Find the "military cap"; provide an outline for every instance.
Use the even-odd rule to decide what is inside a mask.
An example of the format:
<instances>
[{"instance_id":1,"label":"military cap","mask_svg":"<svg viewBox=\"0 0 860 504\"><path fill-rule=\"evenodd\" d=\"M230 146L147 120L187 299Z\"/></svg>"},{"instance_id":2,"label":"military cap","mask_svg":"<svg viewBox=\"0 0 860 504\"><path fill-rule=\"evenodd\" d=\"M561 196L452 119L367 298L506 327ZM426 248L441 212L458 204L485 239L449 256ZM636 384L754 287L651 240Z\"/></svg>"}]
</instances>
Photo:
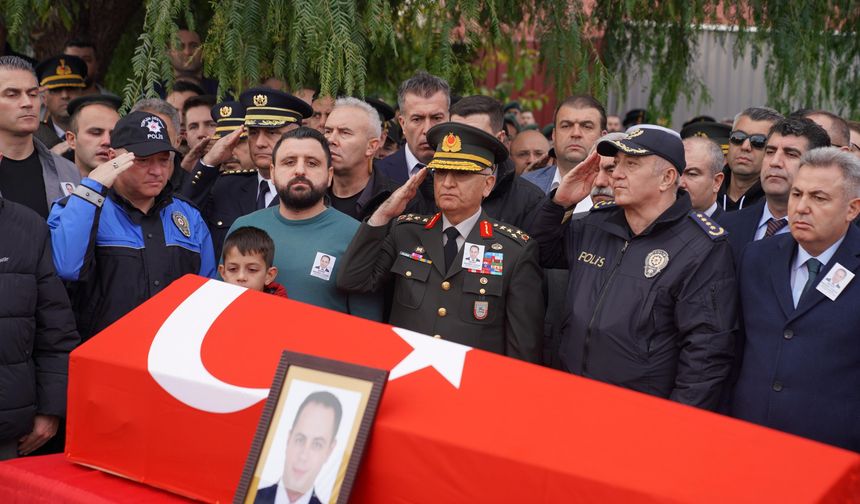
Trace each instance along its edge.
<instances>
[{"instance_id":1,"label":"military cap","mask_svg":"<svg viewBox=\"0 0 860 504\"><path fill-rule=\"evenodd\" d=\"M686 166L684 149L683 144L678 134L663 127L652 125L641 125L642 127L633 129L627 133L626 137L619 140L603 140L597 146L597 151L600 155L610 157L614 156L619 152L632 156L641 156L656 155L668 161L681 173Z\"/></svg>"},{"instance_id":2,"label":"military cap","mask_svg":"<svg viewBox=\"0 0 860 504\"><path fill-rule=\"evenodd\" d=\"M92 104L98 104L106 106L118 111L122 104L122 99L114 94L107 93L103 94L94 94L77 97L69 102L67 109L69 116L73 116L76 112L85 107Z\"/></svg>"},{"instance_id":3,"label":"military cap","mask_svg":"<svg viewBox=\"0 0 860 504\"><path fill-rule=\"evenodd\" d=\"M647 111L643 109L632 109L626 113L622 123L625 128L627 128L630 126L645 123L647 120Z\"/></svg>"},{"instance_id":4,"label":"military cap","mask_svg":"<svg viewBox=\"0 0 860 504\"><path fill-rule=\"evenodd\" d=\"M47 89L68 88L86 88L85 80L87 76L87 67L85 62L81 59L75 56L67 55L59 55L47 59L41 62L37 65L35 70L39 79L39 84Z\"/></svg>"},{"instance_id":5,"label":"military cap","mask_svg":"<svg viewBox=\"0 0 860 504\"><path fill-rule=\"evenodd\" d=\"M436 125L427 132L427 140L430 145L435 147L436 151L428 167L432 169L449 170L478 171L490 168L508 158L508 152L504 145L495 137L477 128L460 123L447 122Z\"/></svg>"},{"instance_id":6,"label":"military cap","mask_svg":"<svg viewBox=\"0 0 860 504\"><path fill-rule=\"evenodd\" d=\"M726 124L714 122L697 122L686 125L681 131L681 138L698 137L703 137L711 139L723 149L724 154L728 152L729 136L731 135L732 127Z\"/></svg>"},{"instance_id":7,"label":"military cap","mask_svg":"<svg viewBox=\"0 0 860 504\"><path fill-rule=\"evenodd\" d=\"M245 108L245 125L249 127L270 128L277 128L294 123L301 124L302 119L307 119L313 115L313 109L307 102L291 94L265 87L256 87L247 90L240 95L239 101Z\"/></svg>"},{"instance_id":8,"label":"military cap","mask_svg":"<svg viewBox=\"0 0 860 504\"><path fill-rule=\"evenodd\" d=\"M380 99L373 97L367 97L363 100L373 107L378 113L382 122L384 123L391 120L395 118L395 112L394 108L386 103Z\"/></svg>"},{"instance_id":9,"label":"military cap","mask_svg":"<svg viewBox=\"0 0 860 504\"><path fill-rule=\"evenodd\" d=\"M237 129L242 127L245 122L245 108L240 102L234 101L225 101L215 105L211 110L211 117L217 122L216 130L212 138L216 140L228 135ZM240 137L247 138L247 133L243 132Z\"/></svg>"}]
</instances>

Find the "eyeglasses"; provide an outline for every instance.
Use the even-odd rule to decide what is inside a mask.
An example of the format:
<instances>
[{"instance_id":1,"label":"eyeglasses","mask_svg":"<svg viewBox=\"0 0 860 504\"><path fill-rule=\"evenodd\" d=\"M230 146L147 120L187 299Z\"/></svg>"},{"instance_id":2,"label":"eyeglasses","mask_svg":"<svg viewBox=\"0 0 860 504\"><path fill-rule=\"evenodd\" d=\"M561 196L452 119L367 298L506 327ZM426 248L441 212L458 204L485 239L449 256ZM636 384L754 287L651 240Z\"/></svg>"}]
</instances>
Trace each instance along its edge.
<instances>
[{"instance_id":1,"label":"eyeglasses","mask_svg":"<svg viewBox=\"0 0 860 504\"><path fill-rule=\"evenodd\" d=\"M756 134L750 135L743 131L739 130L736 130L731 132L729 139L730 142L735 145L742 145L745 140L749 139L751 147L755 149L760 150L765 147L767 139L766 135L760 134Z\"/></svg>"}]
</instances>

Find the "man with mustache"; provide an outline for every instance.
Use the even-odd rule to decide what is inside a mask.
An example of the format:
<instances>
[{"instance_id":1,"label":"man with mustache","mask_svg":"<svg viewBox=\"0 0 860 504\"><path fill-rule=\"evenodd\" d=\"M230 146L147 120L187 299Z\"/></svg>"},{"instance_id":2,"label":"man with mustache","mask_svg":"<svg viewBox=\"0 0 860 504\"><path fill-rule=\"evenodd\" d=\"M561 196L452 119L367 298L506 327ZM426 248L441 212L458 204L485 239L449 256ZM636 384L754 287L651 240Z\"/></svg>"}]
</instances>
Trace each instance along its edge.
<instances>
[{"instance_id":1,"label":"man with mustache","mask_svg":"<svg viewBox=\"0 0 860 504\"><path fill-rule=\"evenodd\" d=\"M47 219L51 203L65 195L65 184L78 184L81 179L80 173L73 163L51 152L34 134L39 127L39 87L33 67L25 60L16 56L1 56L0 61L0 152L2 156L0 163L0 196L28 207Z\"/></svg>"},{"instance_id":2,"label":"man with mustache","mask_svg":"<svg viewBox=\"0 0 860 504\"><path fill-rule=\"evenodd\" d=\"M760 184L765 195L765 199L736 212L727 212L718 219L720 223L729 233L729 238L736 260L740 258L743 248L750 242L789 232L787 214L789 193L793 179L800 165L800 159L803 154L815 148L830 146L830 140L825 130L808 118L790 117L778 121L770 128L763 151L763 161L760 176Z\"/></svg>"},{"instance_id":3,"label":"man with mustache","mask_svg":"<svg viewBox=\"0 0 860 504\"><path fill-rule=\"evenodd\" d=\"M382 297L374 294L349 294L337 288L336 282L341 269L341 261L352 238L360 226L358 221L325 205L324 197L332 181L333 173L331 154L326 138L314 128L302 127L286 132L272 149L272 161L269 170L278 195L278 204L238 218L229 231L245 226L257 227L267 232L275 243L274 265L279 271L278 280L290 294L291 299L377 321L382 319ZM329 257L326 272L316 267L323 261L323 256Z\"/></svg>"},{"instance_id":4,"label":"man with mustache","mask_svg":"<svg viewBox=\"0 0 860 504\"><path fill-rule=\"evenodd\" d=\"M120 117L117 111L121 105L121 99L112 95L93 94L77 98L69 103L70 123L66 138L74 154L74 160L82 178L86 176L99 165L110 159L110 136L116 124Z\"/></svg>"},{"instance_id":5,"label":"man with mustache","mask_svg":"<svg viewBox=\"0 0 860 504\"><path fill-rule=\"evenodd\" d=\"M311 116L313 109L303 100L287 93L263 87L249 89L242 93L239 101L244 111L244 121L245 131L234 131L216 141L196 164L183 184L182 193L197 205L209 225L217 258L221 250L227 231L237 218L260 209L277 206L277 192L270 175L273 147L283 134L300 126L302 120ZM242 137L246 133L250 156L255 168L232 170L221 170L220 166L234 158L234 150L241 149ZM219 115L223 110L225 117L234 115L232 104L222 104L218 109ZM216 135L220 136L226 130L216 130Z\"/></svg>"},{"instance_id":6,"label":"man with mustache","mask_svg":"<svg viewBox=\"0 0 860 504\"><path fill-rule=\"evenodd\" d=\"M718 203L727 212L741 209L751 205L762 198L763 194L759 180L759 174L761 170L766 136L771 126L784 117L769 107L751 107L736 115L730 136L727 157L727 164L724 170L725 176L718 198Z\"/></svg>"}]
</instances>

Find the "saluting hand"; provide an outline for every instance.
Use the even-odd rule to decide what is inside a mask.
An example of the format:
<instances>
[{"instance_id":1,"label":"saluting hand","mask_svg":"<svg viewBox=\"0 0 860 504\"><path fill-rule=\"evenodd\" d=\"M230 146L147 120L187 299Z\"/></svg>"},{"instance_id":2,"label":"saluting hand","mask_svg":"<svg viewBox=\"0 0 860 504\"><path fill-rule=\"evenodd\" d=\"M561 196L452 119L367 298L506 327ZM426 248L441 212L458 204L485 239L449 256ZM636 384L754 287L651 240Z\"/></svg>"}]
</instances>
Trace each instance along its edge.
<instances>
[{"instance_id":1,"label":"saluting hand","mask_svg":"<svg viewBox=\"0 0 860 504\"><path fill-rule=\"evenodd\" d=\"M599 171L600 155L595 151L565 175L562 179L555 193L553 200L555 203L566 208L570 207L582 201L585 197L589 195L594 181Z\"/></svg>"},{"instance_id":2,"label":"saluting hand","mask_svg":"<svg viewBox=\"0 0 860 504\"><path fill-rule=\"evenodd\" d=\"M386 201L382 203L372 215L368 222L372 226L382 226L388 224L390 220L402 214L408 204L415 196L419 187L427 175L427 168L423 167L418 173L413 176L402 186L392 193Z\"/></svg>"},{"instance_id":3,"label":"saluting hand","mask_svg":"<svg viewBox=\"0 0 860 504\"><path fill-rule=\"evenodd\" d=\"M134 153L130 152L114 157L110 160L100 165L90 172L88 177L108 188L112 187L117 177L133 165L135 157ZM110 150L111 156L115 155L114 151Z\"/></svg>"},{"instance_id":4,"label":"saluting hand","mask_svg":"<svg viewBox=\"0 0 860 504\"><path fill-rule=\"evenodd\" d=\"M217 140L205 154L202 159L203 163L210 166L218 166L229 160L233 157L233 150L240 141L240 137L245 127L240 127L228 135Z\"/></svg>"},{"instance_id":5,"label":"saluting hand","mask_svg":"<svg viewBox=\"0 0 860 504\"><path fill-rule=\"evenodd\" d=\"M202 140L186 154L181 163L181 168L188 172L192 171L196 162L208 152L208 147L213 143L211 137L207 137Z\"/></svg>"}]
</instances>

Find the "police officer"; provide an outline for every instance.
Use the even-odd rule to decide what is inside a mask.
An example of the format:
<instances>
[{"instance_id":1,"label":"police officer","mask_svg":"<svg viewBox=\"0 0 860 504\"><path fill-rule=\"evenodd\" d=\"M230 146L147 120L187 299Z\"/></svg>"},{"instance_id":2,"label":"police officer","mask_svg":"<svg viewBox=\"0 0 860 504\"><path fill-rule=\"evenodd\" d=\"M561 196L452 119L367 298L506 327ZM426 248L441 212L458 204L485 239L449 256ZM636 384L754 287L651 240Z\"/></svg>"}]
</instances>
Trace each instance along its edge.
<instances>
[{"instance_id":1,"label":"police officer","mask_svg":"<svg viewBox=\"0 0 860 504\"><path fill-rule=\"evenodd\" d=\"M55 204L48 218L53 246L53 256L58 275L70 284L81 338L86 340L165 288L174 280L189 272L214 278L215 264L210 235L198 211L189 203L174 197L169 177L172 166L170 153L175 151L170 142L165 123L155 114L138 111L129 114L118 121L111 137L110 159L92 170L73 191L71 195Z\"/></svg>"},{"instance_id":2,"label":"police officer","mask_svg":"<svg viewBox=\"0 0 860 504\"><path fill-rule=\"evenodd\" d=\"M732 364L737 297L732 256L725 231L700 212L692 211L689 195L678 189L679 177L685 166L684 147L677 133L651 126L634 129L622 140L600 141L595 152L564 176L559 187L550 193L536 216L534 229L543 267L570 268L565 325L559 354L564 368L573 373L694 406L716 409ZM615 201L596 203L589 216L561 225L565 211L587 196L598 173L599 155L617 157L611 180Z\"/></svg>"},{"instance_id":3,"label":"police officer","mask_svg":"<svg viewBox=\"0 0 860 504\"><path fill-rule=\"evenodd\" d=\"M87 74L86 63L80 58L69 55L63 55L45 59L36 68L36 72L40 82L40 86L46 90L45 98L46 116L34 135L50 149L58 155L62 155L68 150L68 146L65 142L66 132L69 128L70 116L68 109L69 102L73 99L81 96L86 85L85 81Z\"/></svg>"},{"instance_id":4,"label":"police officer","mask_svg":"<svg viewBox=\"0 0 860 504\"><path fill-rule=\"evenodd\" d=\"M240 107L226 102L215 106L219 123L215 136L221 136L226 132L225 127L236 126L238 115L244 108L244 124L246 131L237 130L220 138L196 164L182 190L183 194L197 205L210 227L217 258L219 257L223 242L230 227L237 218L263 208L278 205L277 193L269 175L272 149L283 133L299 126L303 118L311 117L313 110L306 102L290 94L268 88L250 88L240 95ZM246 133L251 159L256 169L237 169L220 171L220 165L232 159L234 150L240 143Z\"/></svg>"},{"instance_id":5,"label":"police officer","mask_svg":"<svg viewBox=\"0 0 860 504\"><path fill-rule=\"evenodd\" d=\"M499 140L479 129L463 124L447 122L433 127L427 133L428 142L437 148L432 161L388 198L360 228L349 247L338 277L338 287L360 292L375 291L391 281L394 285L394 298L389 322L397 326L489 351L533 362L539 362L544 309L537 245L522 231L488 217L480 206L495 184L492 167L506 159L507 151ZM442 211L434 215L401 214L427 174L432 169L436 204Z\"/></svg>"}]
</instances>

